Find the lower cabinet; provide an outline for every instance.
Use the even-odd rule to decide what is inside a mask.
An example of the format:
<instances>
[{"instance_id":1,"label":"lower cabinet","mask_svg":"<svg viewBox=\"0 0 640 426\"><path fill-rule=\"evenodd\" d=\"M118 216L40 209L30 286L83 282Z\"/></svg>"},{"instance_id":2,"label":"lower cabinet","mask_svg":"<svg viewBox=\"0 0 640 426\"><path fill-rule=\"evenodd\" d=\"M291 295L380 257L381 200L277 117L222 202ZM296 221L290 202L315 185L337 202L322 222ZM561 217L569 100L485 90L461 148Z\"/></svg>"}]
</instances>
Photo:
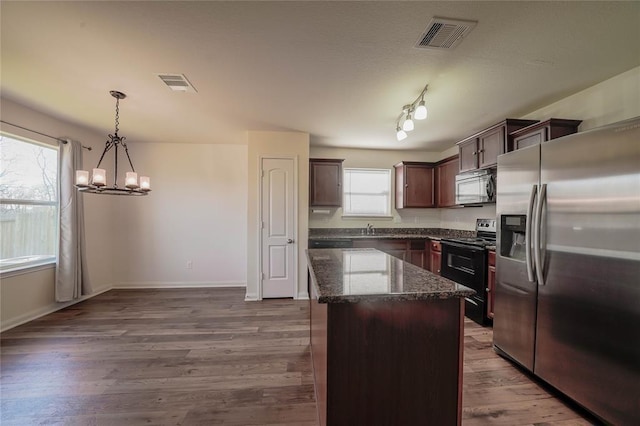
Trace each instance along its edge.
<instances>
[{"instance_id":1,"label":"lower cabinet","mask_svg":"<svg viewBox=\"0 0 640 426\"><path fill-rule=\"evenodd\" d=\"M488 264L487 291L487 318L494 319L494 304L495 290L496 268L496 264L495 257L496 253L494 250L490 250L488 257Z\"/></svg>"},{"instance_id":2,"label":"lower cabinet","mask_svg":"<svg viewBox=\"0 0 640 426\"><path fill-rule=\"evenodd\" d=\"M365 239L353 239L353 248L374 248L425 269L428 269L427 254L424 243L424 239L417 240L397 239L363 238Z\"/></svg>"},{"instance_id":3,"label":"lower cabinet","mask_svg":"<svg viewBox=\"0 0 640 426\"><path fill-rule=\"evenodd\" d=\"M439 241L430 240L428 243L429 247L430 265L429 270L435 274L440 275L441 271L441 245Z\"/></svg>"}]
</instances>

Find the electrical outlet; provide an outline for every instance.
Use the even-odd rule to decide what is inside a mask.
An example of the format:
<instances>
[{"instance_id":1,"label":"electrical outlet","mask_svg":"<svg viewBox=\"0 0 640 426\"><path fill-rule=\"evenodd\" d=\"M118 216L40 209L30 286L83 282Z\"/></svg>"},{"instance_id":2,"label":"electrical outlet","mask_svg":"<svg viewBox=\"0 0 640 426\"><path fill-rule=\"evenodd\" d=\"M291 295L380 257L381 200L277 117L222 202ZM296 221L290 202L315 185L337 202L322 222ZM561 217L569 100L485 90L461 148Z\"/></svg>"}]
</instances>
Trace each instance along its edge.
<instances>
[{"instance_id":1,"label":"electrical outlet","mask_svg":"<svg viewBox=\"0 0 640 426\"><path fill-rule=\"evenodd\" d=\"M193 267L193 262L192 260L188 260L186 264L186 268L188 269L192 269Z\"/></svg>"}]
</instances>

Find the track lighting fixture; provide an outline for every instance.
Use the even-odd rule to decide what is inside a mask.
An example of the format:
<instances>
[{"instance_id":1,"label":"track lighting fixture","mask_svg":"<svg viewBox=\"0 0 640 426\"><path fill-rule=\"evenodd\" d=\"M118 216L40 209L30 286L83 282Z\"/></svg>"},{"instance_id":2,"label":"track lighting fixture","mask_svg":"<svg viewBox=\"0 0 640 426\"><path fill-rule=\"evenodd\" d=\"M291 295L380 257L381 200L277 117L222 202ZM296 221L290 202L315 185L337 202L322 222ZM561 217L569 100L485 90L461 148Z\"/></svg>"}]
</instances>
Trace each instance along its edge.
<instances>
[{"instance_id":1,"label":"track lighting fixture","mask_svg":"<svg viewBox=\"0 0 640 426\"><path fill-rule=\"evenodd\" d=\"M414 123L413 119L418 120L422 120L427 118L427 110L424 99L428 86L427 84L413 103L403 106L402 112L399 116L396 123L396 137L399 142L407 137L407 132L414 130ZM402 127L400 127L400 123L402 120Z\"/></svg>"}]
</instances>

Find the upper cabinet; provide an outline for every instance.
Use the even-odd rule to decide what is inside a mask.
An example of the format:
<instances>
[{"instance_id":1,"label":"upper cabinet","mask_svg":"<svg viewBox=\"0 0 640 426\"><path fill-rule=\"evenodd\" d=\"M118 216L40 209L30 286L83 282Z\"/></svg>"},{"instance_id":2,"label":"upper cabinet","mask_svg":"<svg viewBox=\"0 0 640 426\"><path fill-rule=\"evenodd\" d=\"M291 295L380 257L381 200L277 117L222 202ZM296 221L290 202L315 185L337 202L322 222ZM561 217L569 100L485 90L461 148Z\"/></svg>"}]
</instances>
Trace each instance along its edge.
<instances>
[{"instance_id":1,"label":"upper cabinet","mask_svg":"<svg viewBox=\"0 0 640 426\"><path fill-rule=\"evenodd\" d=\"M343 159L310 159L309 162L310 173L309 202L310 207L342 207L342 167Z\"/></svg>"},{"instance_id":2,"label":"upper cabinet","mask_svg":"<svg viewBox=\"0 0 640 426\"><path fill-rule=\"evenodd\" d=\"M455 178L458 173L459 167L459 160L457 156L443 160L436 165L436 202L438 207L451 207L456 206L455 199Z\"/></svg>"},{"instance_id":3,"label":"upper cabinet","mask_svg":"<svg viewBox=\"0 0 640 426\"><path fill-rule=\"evenodd\" d=\"M517 130L538 122L534 120L507 119L476 134L464 139L458 143L459 151L459 173L494 167L497 165L497 156L507 151L512 142L510 134Z\"/></svg>"},{"instance_id":4,"label":"upper cabinet","mask_svg":"<svg viewBox=\"0 0 640 426\"><path fill-rule=\"evenodd\" d=\"M410 208L429 208L436 207L435 203L434 178L434 165L431 163L417 162L402 162L395 165L395 182L396 186L395 197L395 209Z\"/></svg>"},{"instance_id":5,"label":"upper cabinet","mask_svg":"<svg viewBox=\"0 0 640 426\"><path fill-rule=\"evenodd\" d=\"M538 144L570 134L577 133L581 120L572 120L551 118L551 119L522 128L511 133L512 144L508 147L508 151L515 150Z\"/></svg>"}]
</instances>

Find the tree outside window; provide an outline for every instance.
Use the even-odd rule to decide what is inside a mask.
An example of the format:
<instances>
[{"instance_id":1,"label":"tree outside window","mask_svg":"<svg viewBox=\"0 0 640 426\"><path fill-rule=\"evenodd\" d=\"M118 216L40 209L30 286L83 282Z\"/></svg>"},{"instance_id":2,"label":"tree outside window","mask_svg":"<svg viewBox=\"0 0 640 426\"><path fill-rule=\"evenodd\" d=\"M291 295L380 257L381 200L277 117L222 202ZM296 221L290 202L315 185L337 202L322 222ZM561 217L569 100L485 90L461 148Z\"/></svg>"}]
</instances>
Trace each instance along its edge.
<instances>
[{"instance_id":1,"label":"tree outside window","mask_svg":"<svg viewBox=\"0 0 640 426\"><path fill-rule=\"evenodd\" d=\"M0 271L11 270L55 261L57 249L58 225L58 150L54 147L4 134L0 134Z\"/></svg>"}]
</instances>

